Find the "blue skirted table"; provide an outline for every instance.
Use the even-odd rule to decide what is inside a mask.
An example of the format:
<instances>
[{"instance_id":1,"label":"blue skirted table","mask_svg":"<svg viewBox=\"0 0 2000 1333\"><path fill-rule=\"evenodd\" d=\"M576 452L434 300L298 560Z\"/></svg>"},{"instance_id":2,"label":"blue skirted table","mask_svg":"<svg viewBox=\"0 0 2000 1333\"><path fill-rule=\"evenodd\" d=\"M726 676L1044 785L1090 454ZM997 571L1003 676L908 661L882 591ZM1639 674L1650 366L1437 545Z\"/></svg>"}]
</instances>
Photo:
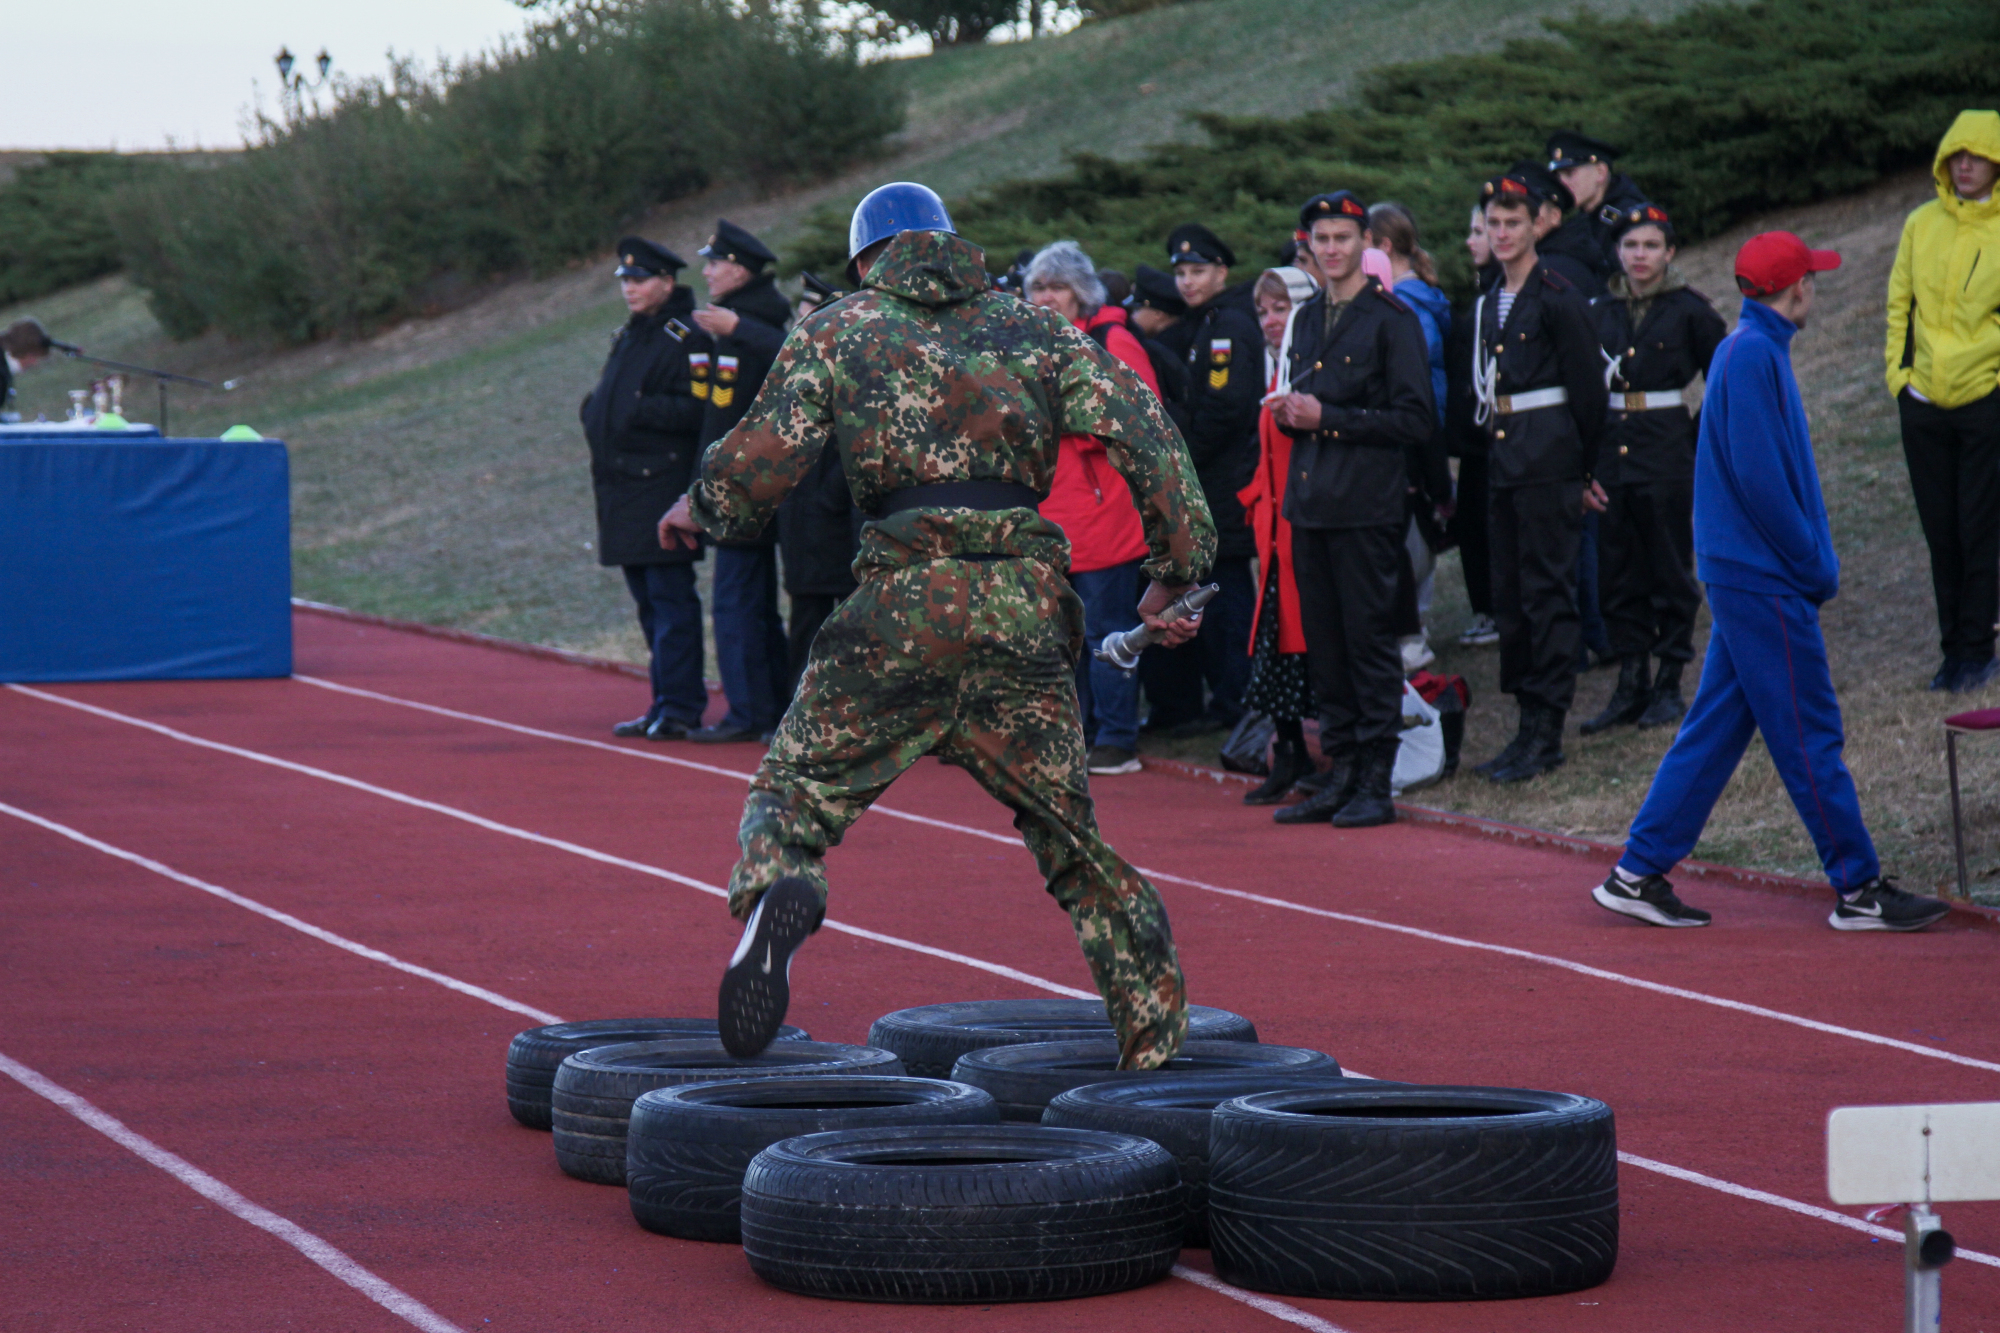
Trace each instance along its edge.
<instances>
[{"instance_id":1,"label":"blue skirted table","mask_svg":"<svg viewBox=\"0 0 2000 1333\"><path fill-rule=\"evenodd\" d=\"M288 461L285 444L76 434L38 436L11 430L0 437L0 682L283 677L292 671Z\"/></svg>"}]
</instances>

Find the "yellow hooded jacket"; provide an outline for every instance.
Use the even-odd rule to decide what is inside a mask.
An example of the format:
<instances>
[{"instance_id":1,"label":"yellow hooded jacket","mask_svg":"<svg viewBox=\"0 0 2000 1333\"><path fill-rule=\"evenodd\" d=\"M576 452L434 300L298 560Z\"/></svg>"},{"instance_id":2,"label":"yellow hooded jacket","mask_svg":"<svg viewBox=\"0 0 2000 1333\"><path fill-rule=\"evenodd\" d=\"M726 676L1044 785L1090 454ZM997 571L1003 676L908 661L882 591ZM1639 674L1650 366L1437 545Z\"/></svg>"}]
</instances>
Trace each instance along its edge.
<instances>
[{"instance_id":1,"label":"yellow hooded jacket","mask_svg":"<svg viewBox=\"0 0 2000 1333\"><path fill-rule=\"evenodd\" d=\"M1947 160L1961 149L2000 163L2000 111L1971 110L1960 113L1938 147L1934 166L1939 198L1914 210L1904 225L1888 288L1887 382L1892 395L1907 387L1941 408L1955 408L1979 400L2000 387L2000 188L1980 202L1959 199L1953 187Z\"/></svg>"}]
</instances>

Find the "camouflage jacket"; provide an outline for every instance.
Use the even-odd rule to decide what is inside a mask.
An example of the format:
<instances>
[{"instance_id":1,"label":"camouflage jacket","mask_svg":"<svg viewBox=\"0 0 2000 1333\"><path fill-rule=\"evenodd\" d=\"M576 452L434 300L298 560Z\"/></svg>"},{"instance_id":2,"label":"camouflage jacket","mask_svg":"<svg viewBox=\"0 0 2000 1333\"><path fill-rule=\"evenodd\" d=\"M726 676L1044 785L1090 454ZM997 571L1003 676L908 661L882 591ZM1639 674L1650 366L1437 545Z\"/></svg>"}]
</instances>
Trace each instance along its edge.
<instances>
[{"instance_id":1,"label":"camouflage jacket","mask_svg":"<svg viewBox=\"0 0 2000 1333\"><path fill-rule=\"evenodd\" d=\"M746 418L707 450L689 496L692 515L710 537L723 541L755 534L829 446L837 448L858 508L874 514L890 492L937 481L1008 480L1047 494L1057 466L1059 430L1097 435L1133 492L1150 550L1146 573L1169 584L1191 582L1212 565L1216 534L1185 445L1145 383L1062 317L990 288L981 250L960 238L939 232L910 232L893 239L868 274L864 290L811 314L795 328ZM1066 569L1069 545L1060 528L1026 508L993 511L908 509L867 524L856 571L965 553L1029 556Z\"/></svg>"}]
</instances>

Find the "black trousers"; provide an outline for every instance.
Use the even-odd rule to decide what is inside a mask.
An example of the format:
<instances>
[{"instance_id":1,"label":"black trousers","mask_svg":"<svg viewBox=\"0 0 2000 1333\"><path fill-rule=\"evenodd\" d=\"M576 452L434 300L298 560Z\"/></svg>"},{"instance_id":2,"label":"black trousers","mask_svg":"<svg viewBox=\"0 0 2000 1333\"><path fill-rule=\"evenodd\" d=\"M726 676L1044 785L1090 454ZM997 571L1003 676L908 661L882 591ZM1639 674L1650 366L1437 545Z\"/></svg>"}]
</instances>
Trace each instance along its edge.
<instances>
[{"instance_id":1,"label":"black trousers","mask_svg":"<svg viewBox=\"0 0 2000 1333\"><path fill-rule=\"evenodd\" d=\"M1320 714L1322 748L1400 737L1403 676L1395 619L1397 581L1406 561L1403 524L1350 529L1310 529L1293 525L1292 555L1310 667Z\"/></svg>"},{"instance_id":2,"label":"black trousers","mask_svg":"<svg viewBox=\"0 0 2000 1333\"><path fill-rule=\"evenodd\" d=\"M1904 449L1917 511L1929 550L1943 653L1950 658L1984 660L1994 655L1996 615L2000 615L2000 392L1950 410L1916 400L1906 392L1898 398Z\"/></svg>"},{"instance_id":3,"label":"black trousers","mask_svg":"<svg viewBox=\"0 0 2000 1333\"><path fill-rule=\"evenodd\" d=\"M1651 654L1665 660L1691 662L1693 626L1701 603L1701 589L1694 576L1692 533L1692 481L1616 484L1607 489L1609 504L1599 521L1599 599L1613 655L1621 658Z\"/></svg>"},{"instance_id":4,"label":"black trousers","mask_svg":"<svg viewBox=\"0 0 2000 1333\"><path fill-rule=\"evenodd\" d=\"M844 599L845 594L791 594L790 599L790 620L788 628L788 644L790 677L787 688L787 698L796 693L797 684L805 667L813 640L819 628Z\"/></svg>"},{"instance_id":5,"label":"black trousers","mask_svg":"<svg viewBox=\"0 0 2000 1333\"><path fill-rule=\"evenodd\" d=\"M1250 670L1250 632L1256 605L1256 587L1248 556L1217 559L1209 579L1221 588L1203 610L1201 630L1194 640L1175 648L1149 647L1142 657L1138 677L1150 704L1148 730L1209 718L1231 726L1240 717Z\"/></svg>"},{"instance_id":6,"label":"black trousers","mask_svg":"<svg viewBox=\"0 0 2000 1333\"><path fill-rule=\"evenodd\" d=\"M1489 547L1488 515L1488 460L1484 454L1467 454L1461 458L1457 477L1452 532L1458 544L1470 607L1474 613L1490 616L1494 613L1492 572Z\"/></svg>"},{"instance_id":7,"label":"black trousers","mask_svg":"<svg viewBox=\"0 0 2000 1333\"><path fill-rule=\"evenodd\" d=\"M1567 711L1573 702L1582 635L1575 590L1582 525L1580 481L1538 484L1489 492L1489 531L1494 597L1494 617L1500 638L1500 690L1515 695L1518 701Z\"/></svg>"}]
</instances>

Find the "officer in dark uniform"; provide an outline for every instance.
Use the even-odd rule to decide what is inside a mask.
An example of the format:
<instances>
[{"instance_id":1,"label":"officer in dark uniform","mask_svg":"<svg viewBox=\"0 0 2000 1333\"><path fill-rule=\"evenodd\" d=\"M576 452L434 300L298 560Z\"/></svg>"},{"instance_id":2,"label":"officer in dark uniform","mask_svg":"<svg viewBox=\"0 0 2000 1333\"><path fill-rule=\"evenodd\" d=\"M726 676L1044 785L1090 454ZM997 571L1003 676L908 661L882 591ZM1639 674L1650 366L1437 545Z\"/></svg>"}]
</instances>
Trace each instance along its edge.
<instances>
[{"instance_id":1,"label":"officer in dark uniform","mask_svg":"<svg viewBox=\"0 0 2000 1333\"><path fill-rule=\"evenodd\" d=\"M1251 571L1255 543L1236 492L1248 484L1259 456L1257 425L1263 394L1263 341L1251 296L1253 283L1229 284L1228 273L1237 260L1232 249L1204 225L1190 223L1174 229L1166 244L1178 293L1187 306L1176 339L1190 372L1184 435L1217 528L1217 554L1209 578L1222 589L1204 611L1204 633L1189 646L1160 653L1160 692L1147 688L1154 705L1149 727L1189 732L1233 726L1240 716L1249 672L1249 638L1256 597ZM1205 680L1209 697L1204 710L1199 697Z\"/></svg>"},{"instance_id":2,"label":"officer in dark uniform","mask_svg":"<svg viewBox=\"0 0 2000 1333\"><path fill-rule=\"evenodd\" d=\"M1574 229L1574 197L1558 175L1538 161L1526 160L1515 162L1506 173L1529 183L1537 198L1535 224L1537 254L1543 265L1568 280L1587 300L1601 294L1610 271L1602 250L1592 236Z\"/></svg>"},{"instance_id":3,"label":"officer in dark uniform","mask_svg":"<svg viewBox=\"0 0 2000 1333\"><path fill-rule=\"evenodd\" d=\"M1274 422L1295 440L1282 510L1292 527L1292 561L1321 723L1321 750L1333 761L1325 782L1303 802L1275 813L1279 823L1330 822L1339 827L1366 827L1394 822L1389 788L1401 735L1402 668L1395 614L1399 580L1406 568L1408 452L1430 443L1437 430L1425 333L1414 311L1360 267L1369 240L1367 208L1350 191L1341 190L1307 200L1300 218L1327 284L1293 316L1289 359L1271 404Z\"/></svg>"},{"instance_id":4,"label":"officer in dark uniform","mask_svg":"<svg viewBox=\"0 0 2000 1333\"><path fill-rule=\"evenodd\" d=\"M1608 497L1600 523L1600 588L1612 651L1620 661L1620 678L1606 709L1580 727L1587 735L1629 722L1645 727L1675 724L1685 714L1679 675L1693 655L1692 634L1702 595L1694 576L1692 505L1697 422L1684 404L1684 390L1707 366L1728 329L1714 307L1671 266L1676 247L1673 225L1666 211L1646 202L1626 212L1618 229L1624 268L1594 305L1597 330L1610 366L1610 409L1596 474ZM1652 657L1660 659L1657 679L1649 669Z\"/></svg>"},{"instance_id":5,"label":"officer in dark uniform","mask_svg":"<svg viewBox=\"0 0 2000 1333\"><path fill-rule=\"evenodd\" d=\"M668 249L636 236L619 241L617 275L631 318L616 334L598 385L582 402L580 416L590 451L597 520L599 563L622 568L650 652L652 703L645 715L614 727L615 734L662 741L682 738L699 725L708 698L704 684L702 620L693 564L702 558L701 548L661 547L655 524L692 481L705 406L695 395L689 358L707 353L708 336L689 325L694 309L692 293L676 281L685 261Z\"/></svg>"},{"instance_id":6,"label":"officer in dark uniform","mask_svg":"<svg viewBox=\"0 0 2000 1333\"><path fill-rule=\"evenodd\" d=\"M1482 190L1488 239L1502 268L1500 279L1477 302L1475 363L1476 421L1489 435L1489 536L1501 664L1500 689L1516 696L1521 715L1517 735L1500 754L1476 769L1498 783L1525 780L1562 764L1562 727L1573 698L1581 641L1575 586L1584 509L1602 509L1605 498L1592 479L1607 406L1603 366L1591 310L1573 284L1537 259L1533 221L1539 192L1527 179L1513 173L1487 181Z\"/></svg>"},{"instance_id":7,"label":"officer in dark uniform","mask_svg":"<svg viewBox=\"0 0 2000 1333\"><path fill-rule=\"evenodd\" d=\"M1614 170L1618 151L1607 143L1578 132L1565 130L1551 135L1546 144L1547 168L1559 177L1573 198L1576 213L1564 224L1575 240L1565 238L1561 246L1586 243L1602 257L1594 266L1606 280L1621 271L1617 251L1623 216L1647 202L1641 189L1628 177Z\"/></svg>"},{"instance_id":8,"label":"officer in dark uniform","mask_svg":"<svg viewBox=\"0 0 2000 1333\"><path fill-rule=\"evenodd\" d=\"M819 628L858 583L852 570L864 517L856 509L837 450L827 449L810 472L779 506L777 523L783 560L783 581L790 602L787 700L794 694ZM846 295L809 271L801 271L803 290L795 308L800 321Z\"/></svg>"},{"instance_id":9,"label":"officer in dark uniform","mask_svg":"<svg viewBox=\"0 0 2000 1333\"><path fill-rule=\"evenodd\" d=\"M778 605L777 523L773 522L757 538L717 543L712 597L717 660L729 711L719 723L692 733L689 738L701 742L755 741L773 730L789 696L790 652ZM696 391L708 395L700 440L702 448L727 434L748 411L784 340L791 310L770 269L777 257L750 232L724 219L700 251L711 303L695 312L695 322L713 339L713 356Z\"/></svg>"}]
</instances>

